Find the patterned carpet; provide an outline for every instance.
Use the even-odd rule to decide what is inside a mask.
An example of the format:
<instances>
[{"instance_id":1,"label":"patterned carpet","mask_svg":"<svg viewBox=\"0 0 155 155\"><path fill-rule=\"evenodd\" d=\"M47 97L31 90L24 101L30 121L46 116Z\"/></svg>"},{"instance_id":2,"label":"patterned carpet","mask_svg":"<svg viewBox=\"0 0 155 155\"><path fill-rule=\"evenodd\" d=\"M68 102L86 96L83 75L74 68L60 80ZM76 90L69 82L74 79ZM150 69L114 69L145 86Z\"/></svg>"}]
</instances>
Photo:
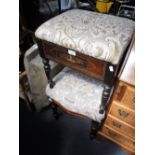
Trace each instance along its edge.
<instances>
[{"instance_id":1,"label":"patterned carpet","mask_svg":"<svg viewBox=\"0 0 155 155\"><path fill-rule=\"evenodd\" d=\"M38 113L33 113L29 112L24 101L20 99L19 110L20 108L19 115L20 131L19 135L20 137L19 141L20 143L19 147L20 155L128 155L127 153L122 151L119 147L109 141L105 140L90 140L89 138L90 120L79 118L81 117L73 117L61 111L62 115L58 120L54 120L51 109L48 109L42 112Z\"/></svg>"}]
</instances>

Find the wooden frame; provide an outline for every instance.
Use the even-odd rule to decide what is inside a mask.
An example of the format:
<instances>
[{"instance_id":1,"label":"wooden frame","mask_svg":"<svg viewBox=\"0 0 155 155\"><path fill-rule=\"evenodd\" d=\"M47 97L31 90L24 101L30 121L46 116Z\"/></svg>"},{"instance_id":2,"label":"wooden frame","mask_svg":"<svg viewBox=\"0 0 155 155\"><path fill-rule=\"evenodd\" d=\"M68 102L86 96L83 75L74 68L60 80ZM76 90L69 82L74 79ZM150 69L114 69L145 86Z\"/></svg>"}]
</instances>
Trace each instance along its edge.
<instances>
[{"instance_id":1,"label":"wooden frame","mask_svg":"<svg viewBox=\"0 0 155 155\"><path fill-rule=\"evenodd\" d=\"M39 48L40 56L42 57L44 65L45 72L48 79L48 82L51 89L54 85L54 83L50 75L50 69L49 60L52 60L63 65L78 71L87 75L103 81L105 85L102 97L102 100L99 112L101 114L105 113L104 112L105 106L108 102L111 91L114 84L121 65L124 57L126 53L125 51L121 58L119 63L116 65L114 65L108 62L103 61L87 55L81 53L77 51L74 51L73 50L74 54L69 53L69 50L72 50L61 46L59 46L53 43L47 42L47 41L36 38L37 43ZM92 120L91 134L91 138L95 136L98 130L101 125L102 124L97 122L93 121ZM57 109L56 105L60 106L61 107L59 103L55 101L55 105L53 108L53 112L55 117L57 118ZM80 114L71 113L66 109L67 110L64 110L73 115L78 115Z\"/></svg>"},{"instance_id":2,"label":"wooden frame","mask_svg":"<svg viewBox=\"0 0 155 155\"><path fill-rule=\"evenodd\" d=\"M77 51L73 51L75 52L75 55L73 55L69 54L68 50L72 50L61 46L59 46L53 43L48 42L43 40L37 39L37 42L40 50L40 54L43 59L50 59L65 66L67 66L82 73L86 74L99 80L102 80L109 85L112 86L114 82L114 80L117 74L118 66L119 65L114 65L108 62L101 60L95 58L81 53ZM110 70L111 69L113 70Z\"/></svg>"}]
</instances>

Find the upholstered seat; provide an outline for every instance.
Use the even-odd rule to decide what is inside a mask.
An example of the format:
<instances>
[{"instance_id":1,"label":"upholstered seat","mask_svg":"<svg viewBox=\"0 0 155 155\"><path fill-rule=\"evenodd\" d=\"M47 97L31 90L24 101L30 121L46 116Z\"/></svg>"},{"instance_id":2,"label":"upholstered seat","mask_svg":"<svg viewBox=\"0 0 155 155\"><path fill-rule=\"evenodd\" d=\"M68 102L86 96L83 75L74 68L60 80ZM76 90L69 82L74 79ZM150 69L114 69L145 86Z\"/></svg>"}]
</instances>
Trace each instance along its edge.
<instances>
[{"instance_id":1,"label":"upholstered seat","mask_svg":"<svg viewBox=\"0 0 155 155\"><path fill-rule=\"evenodd\" d=\"M104 91L104 86L103 82L87 76L75 71L68 68L65 68L54 78L55 84L53 88L49 88L49 85L47 86L46 91L47 96L59 103L64 108L71 112L77 113L87 117L98 122L101 122L105 115L105 113L101 114L99 112L99 108L101 104L103 89Z\"/></svg>"},{"instance_id":2,"label":"upholstered seat","mask_svg":"<svg viewBox=\"0 0 155 155\"><path fill-rule=\"evenodd\" d=\"M40 39L43 40L54 43L61 46L71 49L96 58L102 60L109 62L115 65L119 62L122 54L129 43L131 39L132 35L134 31L134 21L125 18L93 12L83 10L75 9L66 12L51 19L44 23L39 27L35 33L35 36Z\"/></svg>"}]
</instances>

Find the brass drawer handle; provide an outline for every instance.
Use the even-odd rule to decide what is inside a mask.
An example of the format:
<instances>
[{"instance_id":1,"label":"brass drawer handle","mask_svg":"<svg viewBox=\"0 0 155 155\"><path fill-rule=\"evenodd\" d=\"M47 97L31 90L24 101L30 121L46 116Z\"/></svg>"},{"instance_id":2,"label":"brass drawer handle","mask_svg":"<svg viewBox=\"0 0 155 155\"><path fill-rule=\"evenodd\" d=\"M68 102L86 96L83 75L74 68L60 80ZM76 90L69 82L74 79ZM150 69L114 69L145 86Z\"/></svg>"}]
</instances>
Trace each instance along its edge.
<instances>
[{"instance_id":1,"label":"brass drawer handle","mask_svg":"<svg viewBox=\"0 0 155 155\"><path fill-rule=\"evenodd\" d=\"M113 126L114 126L118 128L121 128L122 125L114 121L112 122Z\"/></svg>"},{"instance_id":2,"label":"brass drawer handle","mask_svg":"<svg viewBox=\"0 0 155 155\"><path fill-rule=\"evenodd\" d=\"M108 130L108 134L112 137L116 137L117 135L117 134L110 130Z\"/></svg>"},{"instance_id":3,"label":"brass drawer handle","mask_svg":"<svg viewBox=\"0 0 155 155\"><path fill-rule=\"evenodd\" d=\"M130 114L128 113L127 112L120 109L118 111L119 115L123 117L124 118L125 118Z\"/></svg>"}]
</instances>

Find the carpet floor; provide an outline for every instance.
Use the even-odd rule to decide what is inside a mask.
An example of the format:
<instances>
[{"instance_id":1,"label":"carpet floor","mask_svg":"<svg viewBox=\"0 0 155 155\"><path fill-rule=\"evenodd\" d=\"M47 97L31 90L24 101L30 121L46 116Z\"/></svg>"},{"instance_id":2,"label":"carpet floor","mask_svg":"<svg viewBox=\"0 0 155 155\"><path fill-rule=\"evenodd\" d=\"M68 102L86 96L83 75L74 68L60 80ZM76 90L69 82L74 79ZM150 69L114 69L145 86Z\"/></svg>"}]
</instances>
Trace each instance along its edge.
<instances>
[{"instance_id":1,"label":"carpet floor","mask_svg":"<svg viewBox=\"0 0 155 155\"><path fill-rule=\"evenodd\" d=\"M48 109L41 112L34 112L36 113L29 112L27 107L23 100L20 99L19 108L19 151L20 155L128 155L127 153L121 150L118 146L111 142L107 140L98 140L100 139L90 140L89 138L90 124L90 120L84 119L79 117L71 116L61 111L61 115L62 114L58 120L53 119L52 110Z\"/></svg>"}]
</instances>

